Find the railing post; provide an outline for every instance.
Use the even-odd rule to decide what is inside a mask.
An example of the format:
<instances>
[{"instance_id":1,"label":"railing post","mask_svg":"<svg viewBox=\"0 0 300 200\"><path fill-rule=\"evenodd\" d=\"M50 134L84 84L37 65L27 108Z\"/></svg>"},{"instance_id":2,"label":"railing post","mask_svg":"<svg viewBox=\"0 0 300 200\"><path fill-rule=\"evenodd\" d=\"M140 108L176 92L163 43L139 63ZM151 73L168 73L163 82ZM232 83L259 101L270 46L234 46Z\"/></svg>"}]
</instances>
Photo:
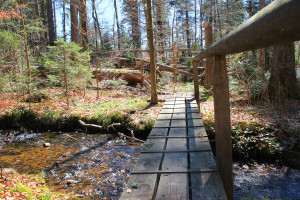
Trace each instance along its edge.
<instances>
[{"instance_id":1,"label":"railing post","mask_svg":"<svg viewBox=\"0 0 300 200\"><path fill-rule=\"evenodd\" d=\"M216 145L216 157L217 165L224 188L228 199L233 199L233 188L232 165L232 148L231 131L230 114L229 91L228 78L226 66L225 56L213 56L213 82L214 104L215 119Z\"/></svg>"},{"instance_id":2,"label":"railing post","mask_svg":"<svg viewBox=\"0 0 300 200\"><path fill-rule=\"evenodd\" d=\"M193 67L194 83L194 90L195 100L196 100L198 105L200 105L199 92L199 85L198 70L198 62L197 60L193 60Z\"/></svg>"}]
</instances>

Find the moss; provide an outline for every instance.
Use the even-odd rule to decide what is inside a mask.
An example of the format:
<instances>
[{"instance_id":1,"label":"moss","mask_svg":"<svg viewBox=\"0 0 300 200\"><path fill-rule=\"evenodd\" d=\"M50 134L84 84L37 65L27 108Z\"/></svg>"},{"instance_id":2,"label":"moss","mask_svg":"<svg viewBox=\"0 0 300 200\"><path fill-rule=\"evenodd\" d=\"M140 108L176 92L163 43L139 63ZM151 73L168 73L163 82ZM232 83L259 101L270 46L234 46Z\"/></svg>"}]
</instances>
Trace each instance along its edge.
<instances>
[{"instance_id":1,"label":"moss","mask_svg":"<svg viewBox=\"0 0 300 200\"><path fill-rule=\"evenodd\" d=\"M63 112L59 112L47 111L40 115L30 110L26 109L19 109L10 112L0 117L0 124L3 129L17 129L23 127L31 130L38 131L66 131L71 132L77 130L84 129L78 121L83 120L89 124L94 124L105 127L108 127L112 124L116 123L120 123L122 125L114 127L117 131L130 134L128 128L138 133L137 135L144 139L148 135L155 121L151 120L144 122L141 127L139 124L135 124L128 116L118 112L110 114L103 114L103 113L93 116L83 117L77 114L66 114ZM88 131L93 133L94 132L99 132L99 129L88 128ZM115 132L115 129L107 129L110 131Z\"/></svg>"}]
</instances>

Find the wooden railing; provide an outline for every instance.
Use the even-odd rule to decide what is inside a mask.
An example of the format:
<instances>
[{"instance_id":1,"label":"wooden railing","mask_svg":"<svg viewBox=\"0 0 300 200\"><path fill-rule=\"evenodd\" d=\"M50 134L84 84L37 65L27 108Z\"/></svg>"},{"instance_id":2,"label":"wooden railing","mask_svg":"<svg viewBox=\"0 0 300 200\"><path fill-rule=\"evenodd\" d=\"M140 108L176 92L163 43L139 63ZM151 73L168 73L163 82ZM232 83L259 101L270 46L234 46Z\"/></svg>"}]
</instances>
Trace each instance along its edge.
<instances>
[{"instance_id":1,"label":"wooden railing","mask_svg":"<svg viewBox=\"0 0 300 200\"><path fill-rule=\"evenodd\" d=\"M291 42L300 40L300 0L276 0L263 9L244 23L216 42L193 58L194 87L195 97L199 103L199 97L198 62L205 58L213 57L213 86L214 104L215 120L216 142L216 157L217 165L228 199L233 199L232 157L231 127L230 120L229 89L225 55L235 53L266 47L277 44Z\"/></svg>"}]
</instances>

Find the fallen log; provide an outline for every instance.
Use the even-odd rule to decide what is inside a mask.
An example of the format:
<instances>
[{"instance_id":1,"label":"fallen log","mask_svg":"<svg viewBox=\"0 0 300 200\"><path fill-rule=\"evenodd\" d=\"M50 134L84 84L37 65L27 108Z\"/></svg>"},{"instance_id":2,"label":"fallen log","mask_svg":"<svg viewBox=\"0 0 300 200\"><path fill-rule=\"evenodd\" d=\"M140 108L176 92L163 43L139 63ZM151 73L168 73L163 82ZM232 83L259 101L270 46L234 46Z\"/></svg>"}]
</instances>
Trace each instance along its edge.
<instances>
[{"instance_id":1,"label":"fallen log","mask_svg":"<svg viewBox=\"0 0 300 200\"><path fill-rule=\"evenodd\" d=\"M79 122L82 126L87 127L91 127L101 129L112 127L113 128L115 132L117 132L118 136L124 137L124 138L139 142L144 143L145 141L138 139L134 137L126 136L125 134L121 133L116 130L114 126L118 125L118 126L122 124L120 123L114 123L106 127L101 126L93 124L88 124L81 120L79 120ZM78 140L68 135L65 136L72 138L70 139Z\"/></svg>"}]
</instances>

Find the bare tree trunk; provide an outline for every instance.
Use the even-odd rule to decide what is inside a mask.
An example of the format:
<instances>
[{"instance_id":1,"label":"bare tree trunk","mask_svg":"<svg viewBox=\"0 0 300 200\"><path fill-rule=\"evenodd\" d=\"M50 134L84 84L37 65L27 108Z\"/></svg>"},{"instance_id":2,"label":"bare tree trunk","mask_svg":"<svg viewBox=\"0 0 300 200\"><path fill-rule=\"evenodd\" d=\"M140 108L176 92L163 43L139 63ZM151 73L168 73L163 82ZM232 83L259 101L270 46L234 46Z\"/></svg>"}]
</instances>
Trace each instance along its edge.
<instances>
[{"instance_id":1,"label":"bare tree trunk","mask_svg":"<svg viewBox=\"0 0 300 200\"><path fill-rule=\"evenodd\" d=\"M79 6L80 24L80 36L83 49L83 51L88 51L88 40L87 23L87 15L86 4L86 0L79 0Z\"/></svg>"},{"instance_id":2,"label":"bare tree trunk","mask_svg":"<svg viewBox=\"0 0 300 200\"><path fill-rule=\"evenodd\" d=\"M156 86L156 77L155 58L155 50L153 38L152 18L151 7L151 0L147 0L146 19L147 29L148 43L150 51L149 53L150 55L150 72L151 90L151 103L156 104L158 103L158 100Z\"/></svg>"},{"instance_id":3,"label":"bare tree trunk","mask_svg":"<svg viewBox=\"0 0 300 200\"><path fill-rule=\"evenodd\" d=\"M98 28L98 32L101 45L101 49L103 47L103 43L102 34L99 22L98 17L97 11L95 5L95 0L92 0L92 5L93 11L95 15L93 16L95 16L94 21L96 21L97 26Z\"/></svg>"},{"instance_id":4,"label":"bare tree trunk","mask_svg":"<svg viewBox=\"0 0 300 200\"><path fill-rule=\"evenodd\" d=\"M54 41L56 40L55 32L54 21L53 15L52 0L48 0L47 3L47 11L48 25L49 39L49 43L52 47L54 45Z\"/></svg>"},{"instance_id":5,"label":"bare tree trunk","mask_svg":"<svg viewBox=\"0 0 300 200\"><path fill-rule=\"evenodd\" d=\"M132 35L134 48L139 49L141 49L141 32L139 24L139 10L138 1L131 1L131 20Z\"/></svg>"},{"instance_id":6,"label":"bare tree trunk","mask_svg":"<svg viewBox=\"0 0 300 200\"><path fill-rule=\"evenodd\" d=\"M207 89L211 89L212 87L213 82L212 71L213 63L213 59L212 57L208 57L207 59L206 57L205 74L205 88ZM212 26L209 22L205 22L205 42L206 48L212 44L213 37L212 36Z\"/></svg>"},{"instance_id":7,"label":"bare tree trunk","mask_svg":"<svg viewBox=\"0 0 300 200\"><path fill-rule=\"evenodd\" d=\"M116 0L114 0L115 13L116 19L117 28L118 42L118 49L121 50L121 38L120 29L118 15L118 11L117 7Z\"/></svg>"},{"instance_id":8,"label":"bare tree trunk","mask_svg":"<svg viewBox=\"0 0 300 200\"><path fill-rule=\"evenodd\" d=\"M54 29L55 37L57 37L57 31L56 16L56 7L55 0L53 0L53 10L54 24Z\"/></svg>"},{"instance_id":9,"label":"bare tree trunk","mask_svg":"<svg viewBox=\"0 0 300 200\"><path fill-rule=\"evenodd\" d=\"M186 29L187 45L187 49L190 49L191 44L189 25L189 15L188 0L185 1L185 7L186 5L185 10L185 15L186 25ZM191 54L191 53L189 50L188 53L189 57Z\"/></svg>"},{"instance_id":10,"label":"bare tree trunk","mask_svg":"<svg viewBox=\"0 0 300 200\"><path fill-rule=\"evenodd\" d=\"M63 8L63 37L66 42L66 14L65 3L63 0L62 4Z\"/></svg>"},{"instance_id":11,"label":"bare tree trunk","mask_svg":"<svg viewBox=\"0 0 300 200\"><path fill-rule=\"evenodd\" d=\"M71 22L71 41L76 42L74 43L79 44L79 40L78 17L78 4L77 0L70 0L70 6Z\"/></svg>"},{"instance_id":12,"label":"bare tree trunk","mask_svg":"<svg viewBox=\"0 0 300 200\"><path fill-rule=\"evenodd\" d=\"M266 49L264 48L262 49L257 50L259 51L259 65L265 72L266 70ZM265 6L265 0L259 0L259 9L262 10Z\"/></svg>"},{"instance_id":13,"label":"bare tree trunk","mask_svg":"<svg viewBox=\"0 0 300 200\"><path fill-rule=\"evenodd\" d=\"M203 5L202 0L199 1L200 11L200 48L203 48L203 13L204 15L203 9Z\"/></svg>"},{"instance_id":14,"label":"bare tree trunk","mask_svg":"<svg viewBox=\"0 0 300 200\"><path fill-rule=\"evenodd\" d=\"M195 45L197 42L197 0L195 0L194 5L194 12L195 16L194 17L194 25L195 33L194 38L195 36L194 41Z\"/></svg>"},{"instance_id":15,"label":"bare tree trunk","mask_svg":"<svg viewBox=\"0 0 300 200\"><path fill-rule=\"evenodd\" d=\"M222 38L222 30L220 16L218 2L218 0L215 0L217 12L217 19L218 17L217 21L218 19L219 33L219 37Z\"/></svg>"},{"instance_id":16,"label":"bare tree trunk","mask_svg":"<svg viewBox=\"0 0 300 200\"><path fill-rule=\"evenodd\" d=\"M273 46L273 55L271 65L271 76L269 80L268 90L271 97L279 96L279 99L296 98L299 94L297 86L296 72L295 65L295 50L294 43L289 43L285 44L277 45Z\"/></svg>"},{"instance_id":17,"label":"bare tree trunk","mask_svg":"<svg viewBox=\"0 0 300 200\"><path fill-rule=\"evenodd\" d=\"M22 14L22 8L19 8L21 19L22 28L24 32L24 38L23 36L24 40L26 56L27 65L27 69L28 83L27 81L28 87L27 92L29 96L29 108L30 110L31 96L31 70L29 58L28 48L27 43L27 39L25 27Z\"/></svg>"}]
</instances>

